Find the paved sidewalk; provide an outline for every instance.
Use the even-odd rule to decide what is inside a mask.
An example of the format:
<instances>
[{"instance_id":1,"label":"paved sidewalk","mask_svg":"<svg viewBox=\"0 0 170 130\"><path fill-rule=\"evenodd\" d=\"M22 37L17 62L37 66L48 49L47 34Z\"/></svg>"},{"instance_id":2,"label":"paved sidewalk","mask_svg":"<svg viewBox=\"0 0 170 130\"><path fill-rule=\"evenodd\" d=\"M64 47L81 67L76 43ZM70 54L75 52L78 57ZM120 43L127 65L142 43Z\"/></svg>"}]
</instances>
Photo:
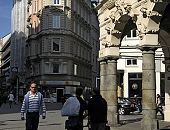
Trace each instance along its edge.
<instances>
[{"instance_id":1,"label":"paved sidewalk","mask_svg":"<svg viewBox=\"0 0 170 130\"><path fill-rule=\"evenodd\" d=\"M3 104L0 108L0 114L4 114L15 113L19 113L21 108L22 103L21 105L21 103L16 104L12 104L12 106L11 110L8 103L5 104ZM54 110L60 110L62 106L62 104L60 103L45 103L46 105L47 111Z\"/></svg>"},{"instance_id":2,"label":"paved sidewalk","mask_svg":"<svg viewBox=\"0 0 170 130\"><path fill-rule=\"evenodd\" d=\"M14 105L12 109L9 109L9 108L8 104L4 104L0 109L0 130L25 130L25 121L20 120L20 112L19 114L21 104L15 105ZM64 130L64 123L67 118L66 117L62 117L61 114L60 107L61 109L61 104L57 104L55 103L53 104L46 104L47 108L47 118L44 120L40 119L39 130ZM131 118L126 119L125 116L121 116L120 118L122 125L113 129L110 130L142 130L141 127L141 121L142 115L134 115L131 117L132 116L127 116ZM162 130L170 130L170 122L166 122L159 120L159 125L161 129ZM85 120L84 123L85 126L87 123L87 120ZM87 129L89 128L85 127L84 130L89 130Z\"/></svg>"},{"instance_id":3,"label":"paved sidewalk","mask_svg":"<svg viewBox=\"0 0 170 130\"><path fill-rule=\"evenodd\" d=\"M43 121L40 117L39 130L64 130L64 121L66 120L65 117L61 117L60 115L61 115L59 110L55 110L57 111L48 111L47 114L47 118L44 120ZM25 119L23 122L20 118L20 113L13 113L9 114L0 114L0 130L25 130Z\"/></svg>"}]
</instances>

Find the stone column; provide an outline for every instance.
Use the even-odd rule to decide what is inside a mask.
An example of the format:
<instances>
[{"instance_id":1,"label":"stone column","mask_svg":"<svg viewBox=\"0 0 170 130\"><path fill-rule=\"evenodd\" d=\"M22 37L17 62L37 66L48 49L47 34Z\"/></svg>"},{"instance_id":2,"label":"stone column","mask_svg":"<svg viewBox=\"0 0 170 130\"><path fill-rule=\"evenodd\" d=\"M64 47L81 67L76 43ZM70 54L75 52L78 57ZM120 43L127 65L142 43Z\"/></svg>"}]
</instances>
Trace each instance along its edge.
<instances>
[{"instance_id":1,"label":"stone column","mask_svg":"<svg viewBox=\"0 0 170 130\"><path fill-rule=\"evenodd\" d=\"M143 58L142 71L143 69L142 78L142 106L143 112L142 110L143 116L143 118L141 123L143 130L156 130L157 128L156 111L156 81L155 64L155 59L154 61L155 56L155 52L156 48L150 47L141 47L143 48L139 48L142 50Z\"/></svg>"},{"instance_id":2,"label":"stone column","mask_svg":"<svg viewBox=\"0 0 170 130\"><path fill-rule=\"evenodd\" d=\"M105 60L100 61L100 91L102 96L106 99L108 107L107 117L109 125L111 126L111 130L112 128L117 126L119 121L117 109L117 59L119 59L114 57L110 57L108 58L103 59Z\"/></svg>"}]
</instances>

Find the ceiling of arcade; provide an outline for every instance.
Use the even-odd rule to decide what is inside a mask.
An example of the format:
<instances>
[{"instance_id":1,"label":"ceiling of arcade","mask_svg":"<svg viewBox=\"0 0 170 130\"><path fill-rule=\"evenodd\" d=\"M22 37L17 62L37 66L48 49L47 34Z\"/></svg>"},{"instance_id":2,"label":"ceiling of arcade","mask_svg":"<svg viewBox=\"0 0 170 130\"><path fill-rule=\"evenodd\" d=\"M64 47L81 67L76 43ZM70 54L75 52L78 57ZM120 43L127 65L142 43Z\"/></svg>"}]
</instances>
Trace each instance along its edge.
<instances>
[{"instance_id":1,"label":"ceiling of arcade","mask_svg":"<svg viewBox=\"0 0 170 130\"><path fill-rule=\"evenodd\" d=\"M166 0L103 0L97 7L100 26L100 38L101 48L113 47L118 46L118 48L121 44L121 41L125 35L127 35L128 32L133 29L137 29L138 34L140 39L140 46L156 46L161 45L163 49L165 56L170 57L170 1Z\"/></svg>"}]
</instances>

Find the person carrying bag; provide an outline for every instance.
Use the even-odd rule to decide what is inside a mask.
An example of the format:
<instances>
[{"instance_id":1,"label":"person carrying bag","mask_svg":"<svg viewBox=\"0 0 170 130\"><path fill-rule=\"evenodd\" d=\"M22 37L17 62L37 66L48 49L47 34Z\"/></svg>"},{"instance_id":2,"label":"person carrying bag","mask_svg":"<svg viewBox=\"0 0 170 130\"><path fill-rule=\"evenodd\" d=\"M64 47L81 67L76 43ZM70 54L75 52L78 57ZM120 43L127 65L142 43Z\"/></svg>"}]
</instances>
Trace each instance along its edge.
<instances>
[{"instance_id":1,"label":"person carrying bag","mask_svg":"<svg viewBox=\"0 0 170 130\"><path fill-rule=\"evenodd\" d=\"M61 115L64 116L68 116L68 118L65 122L65 129L70 130L83 130L83 118L84 118L83 114L85 110L86 108L87 110L87 105L85 101L80 97L82 95L83 89L81 88L76 88L76 95L75 97L71 97L67 99L63 106L61 110Z\"/></svg>"},{"instance_id":2,"label":"person carrying bag","mask_svg":"<svg viewBox=\"0 0 170 130\"><path fill-rule=\"evenodd\" d=\"M77 98L78 97L71 97L67 99L63 106L61 110L61 115L64 116L68 116L69 118L69 119L65 121L65 129L72 129L78 126L80 122L79 121L78 115L79 117L80 104Z\"/></svg>"}]
</instances>

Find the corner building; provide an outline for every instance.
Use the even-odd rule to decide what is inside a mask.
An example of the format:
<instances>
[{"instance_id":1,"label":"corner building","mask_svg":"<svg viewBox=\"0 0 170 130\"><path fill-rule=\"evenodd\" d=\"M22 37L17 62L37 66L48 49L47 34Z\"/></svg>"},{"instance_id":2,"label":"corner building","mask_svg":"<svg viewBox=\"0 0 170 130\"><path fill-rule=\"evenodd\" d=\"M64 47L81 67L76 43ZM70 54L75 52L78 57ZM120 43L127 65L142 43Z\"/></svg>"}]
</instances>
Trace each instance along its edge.
<instances>
[{"instance_id":1,"label":"corner building","mask_svg":"<svg viewBox=\"0 0 170 130\"><path fill-rule=\"evenodd\" d=\"M96 12L93 7L90 0L28 0L27 13L27 27L29 31L26 47L26 71L28 72L26 78L27 81L34 79L39 82L40 89L45 92L56 93L57 97L57 102L60 102L60 97L65 93L71 93L76 87L81 85L86 88L94 87L98 70L98 65L97 61L99 46L99 30ZM92 52L93 49L97 52Z\"/></svg>"}]
</instances>

